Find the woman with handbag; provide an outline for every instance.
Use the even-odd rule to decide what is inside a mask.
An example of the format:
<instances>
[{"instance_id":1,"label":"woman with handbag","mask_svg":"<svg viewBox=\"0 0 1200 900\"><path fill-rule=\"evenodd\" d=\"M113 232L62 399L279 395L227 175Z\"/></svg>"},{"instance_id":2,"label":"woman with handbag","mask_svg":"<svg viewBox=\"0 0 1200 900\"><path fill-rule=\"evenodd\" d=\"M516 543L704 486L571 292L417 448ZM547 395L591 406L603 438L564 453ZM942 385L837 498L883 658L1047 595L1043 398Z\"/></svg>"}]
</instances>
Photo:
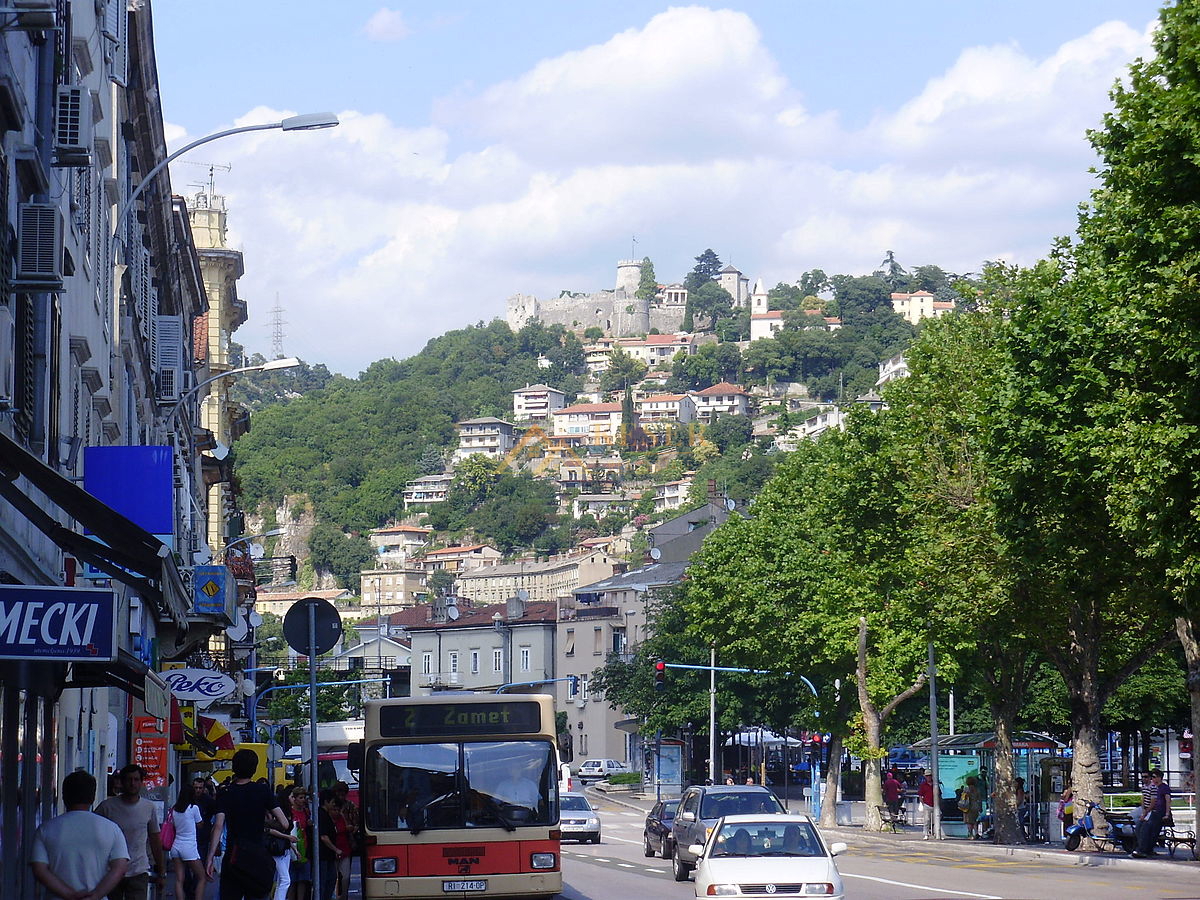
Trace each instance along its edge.
<instances>
[{"instance_id":1,"label":"woman with handbag","mask_svg":"<svg viewBox=\"0 0 1200 900\"><path fill-rule=\"evenodd\" d=\"M276 797L280 804L279 808L288 820L288 828L280 828L277 821L270 814L266 819L266 843L268 851L275 859L276 869L276 878L271 900L286 900L291 881L290 867L294 854L294 848L297 838L292 832L292 822L289 814L290 804L288 786L277 788Z\"/></svg>"},{"instance_id":2,"label":"woman with handbag","mask_svg":"<svg viewBox=\"0 0 1200 900\"><path fill-rule=\"evenodd\" d=\"M203 819L191 784L185 784L181 789L176 802L169 811L162 833L165 839L167 821L173 825L174 835L167 854L173 865L176 886L175 897L184 900L187 896L185 885L186 870L191 869L194 887L191 900L202 900L207 881L201 860L197 841L198 827Z\"/></svg>"}]
</instances>

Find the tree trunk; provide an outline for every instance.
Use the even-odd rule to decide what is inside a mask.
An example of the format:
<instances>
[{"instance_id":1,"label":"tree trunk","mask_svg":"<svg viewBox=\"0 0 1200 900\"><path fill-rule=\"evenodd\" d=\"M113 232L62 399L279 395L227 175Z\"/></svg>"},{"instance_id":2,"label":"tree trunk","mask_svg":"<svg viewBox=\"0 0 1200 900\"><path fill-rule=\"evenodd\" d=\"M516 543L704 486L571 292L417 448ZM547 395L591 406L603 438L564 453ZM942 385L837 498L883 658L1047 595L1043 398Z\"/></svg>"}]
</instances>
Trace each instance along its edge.
<instances>
[{"instance_id":1,"label":"tree trunk","mask_svg":"<svg viewBox=\"0 0 1200 900\"><path fill-rule=\"evenodd\" d=\"M1017 844L1023 842L1015 802L1015 783L1013 737L1012 727L1016 717L1018 703L1005 699L993 704L993 712L995 732L995 783L992 787L993 793L993 804L992 811L995 840L1001 844Z\"/></svg>"},{"instance_id":2,"label":"tree trunk","mask_svg":"<svg viewBox=\"0 0 1200 900\"><path fill-rule=\"evenodd\" d=\"M1191 716L1191 730L1193 737L1192 764L1192 781L1194 822L1200 823L1200 793L1195 793L1196 751L1195 743L1200 736L1200 620L1190 618L1180 617L1176 619L1176 631L1184 651L1187 669L1187 685L1189 693Z\"/></svg>"},{"instance_id":3,"label":"tree trunk","mask_svg":"<svg viewBox=\"0 0 1200 900\"><path fill-rule=\"evenodd\" d=\"M836 827L836 806L841 777L841 760L843 745L843 736L838 732L832 732L830 741L828 745L828 764L824 776L825 783L821 807L819 824L823 827Z\"/></svg>"}]
</instances>

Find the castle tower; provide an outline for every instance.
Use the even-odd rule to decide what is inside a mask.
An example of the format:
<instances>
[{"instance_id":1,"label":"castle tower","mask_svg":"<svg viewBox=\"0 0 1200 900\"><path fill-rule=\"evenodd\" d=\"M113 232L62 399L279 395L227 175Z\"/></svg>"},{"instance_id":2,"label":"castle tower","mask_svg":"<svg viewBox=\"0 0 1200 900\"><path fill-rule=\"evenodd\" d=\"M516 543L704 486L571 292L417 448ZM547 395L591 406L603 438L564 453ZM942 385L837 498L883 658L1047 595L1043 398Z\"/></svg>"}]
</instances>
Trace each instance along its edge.
<instances>
[{"instance_id":1,"label":"castle tower","mask_svg":"<svg viewBox=\"0 0 1200 900\"><path fill-rule=\"evenodd\" d=\"M624 290L630 297L636 292L640 284L642 264L642 260L620 260L617 265L616 290Z\"/></svg>"},{"instance_id":2,"label":"castle tower","mask_svg":"<svg viewBox=\"0 0 1200 900\"><path fill-rule=\"evenodd\" d=\"M734 308L738 308L746 305L749 298L749 280L735 266L727 265L718 272L717 281L732 297Z\"/></svg>"},{"instance_id":3,"label":"castle tower","mask_svg":"<svg viewBox=\"0 0 1200 900\"><path fill-rule=\"evenodd\" d=\"M769 300L768 295L761 277L756 280L754 290L751 296L751 314L765 313L769 311Z\"/></svg>"}]
</instances>

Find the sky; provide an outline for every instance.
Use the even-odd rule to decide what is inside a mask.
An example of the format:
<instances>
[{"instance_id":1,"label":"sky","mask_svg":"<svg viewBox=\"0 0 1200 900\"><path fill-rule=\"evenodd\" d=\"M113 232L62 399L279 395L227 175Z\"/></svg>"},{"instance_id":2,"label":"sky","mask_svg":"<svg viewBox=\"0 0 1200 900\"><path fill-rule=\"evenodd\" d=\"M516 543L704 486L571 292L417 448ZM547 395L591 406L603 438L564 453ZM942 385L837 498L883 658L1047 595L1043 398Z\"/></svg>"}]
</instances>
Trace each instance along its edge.
<instances>
[{"instance_id":1,"label":"sky","mask_svg":"<svg viewBox=\"0 0 1200 900\"><path fill-rule=\"evenodd\" d=\"M934 263L953 273L977 272L989 259L1028 264L1045 255L1056 236L1069 234L1094 182L1086 130L1101 125L1110 88L1132 60L1147 54L1159 4L1140 0L910 0L901 8L889 0L748 0L728 6L674 6L638 0L446 0L442 2L266 0L158 0L153 11L161 97L171 149L216 131L318 110L338 113L338 128L311 132L260 131L200 147L172 166L174 191L193 195L211 174L229 206L229 243L246 254L239 291L251 314L234 338L250 351L272 355L272 307L283 308L283 352L353 377L380 358L405 358L448 330L504 316L508 296L612 289L618 259L651 257L660 283L680 282L706 247L769 287L817 267L832 273L870 274L890 249L905 267Z\"/></svg>"}]
</instances>

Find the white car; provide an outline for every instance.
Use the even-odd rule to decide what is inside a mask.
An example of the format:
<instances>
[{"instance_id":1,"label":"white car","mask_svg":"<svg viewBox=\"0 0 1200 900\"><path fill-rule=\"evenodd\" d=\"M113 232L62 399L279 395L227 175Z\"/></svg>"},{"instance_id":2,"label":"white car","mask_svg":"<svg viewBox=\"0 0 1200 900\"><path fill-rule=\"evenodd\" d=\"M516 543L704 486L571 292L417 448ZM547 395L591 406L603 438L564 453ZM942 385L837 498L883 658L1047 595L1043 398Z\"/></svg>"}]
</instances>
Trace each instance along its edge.
<instances>
[{"instance_id":1,"label":"white car","mask_svg":"<svg viewBox=\"0 0 1200 900\"><path fill-rule=\"evenodd\" d=\"M601 825L598 814L583 794L575 793L561 793L560 798L560 827L562 839L599 844L601 840Z\"/></svg>"},{"instance_id":2,"label":"white car","mask_svg":"<svg viewBox=\"0 0 1200 900\"><path fill-rule=\"evenodd\" d=\"M611 774L624 773L629 771L624 764L612 759L587 759L580 765L578 772L578 779L583 784L593 781L607 779Z\"/></svg>"},{"instance_id":3,"label":"white car","mask_svg":"<svg viewBox=\"0 0 1200 900\"><path fill-rule=\"evenodd\" d=\"M839 842L827 846L809 816L779 814L775 815L737 815L719 818L704 846L693 845L692 850L697 856L695 875L695 896L700 897L810 897L844 898L844 888L833 857L847 850L847 844Z\"/></svg>"}]
</instances>

